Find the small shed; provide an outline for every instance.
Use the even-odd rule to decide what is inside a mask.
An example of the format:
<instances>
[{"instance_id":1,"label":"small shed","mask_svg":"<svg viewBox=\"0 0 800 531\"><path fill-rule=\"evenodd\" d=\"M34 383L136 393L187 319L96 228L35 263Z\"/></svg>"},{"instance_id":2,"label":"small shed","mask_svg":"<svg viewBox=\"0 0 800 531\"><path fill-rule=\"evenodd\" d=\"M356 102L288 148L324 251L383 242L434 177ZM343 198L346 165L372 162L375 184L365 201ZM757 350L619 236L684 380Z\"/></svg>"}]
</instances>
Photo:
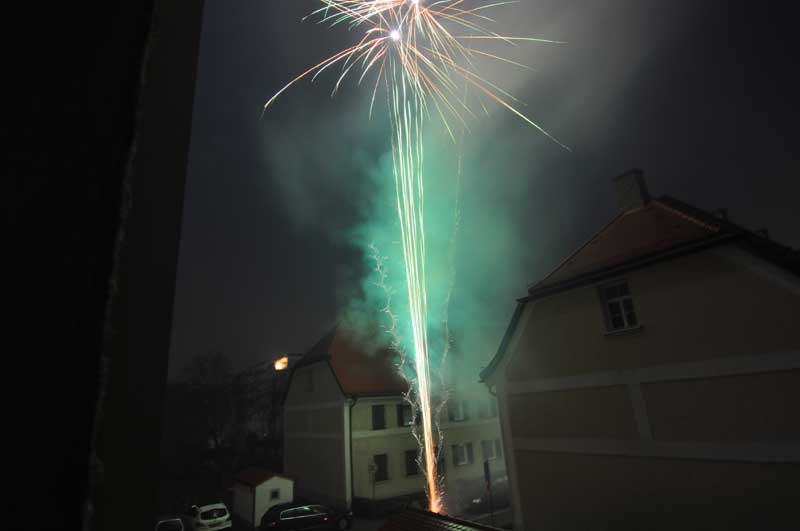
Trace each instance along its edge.
<instances>
[{"instance_id":1,"label":"small shed","mask_svg":"<svg viewBox=\"0 0 800 531\"><path fill-rule=\"evenodd\" d=\"M274 505L293 501L293 493L294 481L287 477L262 468L252 467L243 470L236 476L233 487L233 512L240 520L254 527L258 526L263 515L268 509Z\"/></svg>"}]
</instances>

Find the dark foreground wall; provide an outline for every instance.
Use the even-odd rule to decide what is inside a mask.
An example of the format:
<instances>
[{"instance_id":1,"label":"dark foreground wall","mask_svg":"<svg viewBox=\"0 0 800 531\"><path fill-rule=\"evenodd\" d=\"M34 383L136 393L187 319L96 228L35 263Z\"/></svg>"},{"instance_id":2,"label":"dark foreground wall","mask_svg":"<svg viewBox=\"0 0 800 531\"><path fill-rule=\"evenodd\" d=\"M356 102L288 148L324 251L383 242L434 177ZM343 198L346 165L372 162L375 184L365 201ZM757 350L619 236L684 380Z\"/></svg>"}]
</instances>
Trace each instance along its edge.
<instances>
[{"instance_id":1,"label":"dark foreground wall","mask_svg":"<svg viewBox=\"0 0 800 531\"><path fill-rule=\"evenodd\" d=\"M150 38L154 2L16 4L4 13L4 106L0 132L4 152L1 177L4 230L3 251L5 324L3 337L4 379L4 483L13 490L2 520L10 528L78 529L84 521L90 474L90 445L99 389L106 388L100 452L102 471L96 518L89 525L97 529L148 529L153 507L162 395L166 371L171 307L202 2L158 1L157 36ZM115 257L119 258L111 335L103 334ZM139 111L142 121L134 163L127 169ZM151 42L146 84L140 83L146 43ZM123 219L124 198L130 199L128 216ZM122 227L121 253L114 251ZM102 364L103 351L110 363Z\"/></svg>"}]
</instances>

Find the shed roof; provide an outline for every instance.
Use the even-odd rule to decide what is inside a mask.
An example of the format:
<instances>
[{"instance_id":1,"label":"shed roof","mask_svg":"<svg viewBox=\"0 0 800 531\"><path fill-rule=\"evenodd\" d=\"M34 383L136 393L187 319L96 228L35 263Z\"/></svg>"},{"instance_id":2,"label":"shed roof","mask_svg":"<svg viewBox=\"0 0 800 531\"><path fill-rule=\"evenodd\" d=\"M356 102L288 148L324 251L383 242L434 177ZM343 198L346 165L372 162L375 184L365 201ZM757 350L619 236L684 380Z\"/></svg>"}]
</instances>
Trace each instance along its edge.
<instances>
[{"instance_id":1,"label":"shed roof","mask_svg":"<svg viewBox=\"0 0 800 531\"><path fill-rule=\"evenodd\" d=\"M255 487L265 482L274 477L278 477L294 481L287 476L273 472L263 468L255 467L249 467L238 473L235 480L240 483Z\"/></svg>"}]
</instances>

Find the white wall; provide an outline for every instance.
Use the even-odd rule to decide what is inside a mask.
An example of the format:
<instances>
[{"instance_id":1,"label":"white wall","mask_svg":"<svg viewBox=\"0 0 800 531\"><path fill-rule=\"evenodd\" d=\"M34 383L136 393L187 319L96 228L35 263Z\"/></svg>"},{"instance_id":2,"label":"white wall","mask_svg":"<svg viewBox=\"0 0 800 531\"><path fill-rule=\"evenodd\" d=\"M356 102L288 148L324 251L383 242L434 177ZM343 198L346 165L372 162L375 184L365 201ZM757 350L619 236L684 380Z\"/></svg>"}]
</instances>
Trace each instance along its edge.
<instances>
[{"instance_id":1,"label":"white wall","mask_svg":"<svg viewBox=\"0 0 800 531\"><path fill-rule=\"evenodd\" d=\"M258 486L256 490L255 503L255 525L259 524L263 515L268 509L274 505L293 501L293 488L294 482L287 478L276 476ZM271 499L271 493L274 489L279 491L279 496L276 500Z\"/></svg>"}]
</instances>

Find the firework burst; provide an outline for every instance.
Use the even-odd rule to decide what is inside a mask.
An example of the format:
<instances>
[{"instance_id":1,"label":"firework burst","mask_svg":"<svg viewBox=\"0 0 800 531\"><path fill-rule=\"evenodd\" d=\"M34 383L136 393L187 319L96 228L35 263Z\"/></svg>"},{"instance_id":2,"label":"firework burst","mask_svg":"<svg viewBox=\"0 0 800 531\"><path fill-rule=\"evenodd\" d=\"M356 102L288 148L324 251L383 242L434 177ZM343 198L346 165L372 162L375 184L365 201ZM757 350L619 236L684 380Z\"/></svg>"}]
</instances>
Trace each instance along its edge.
<instances>
[{"instance_id":1,"label":"firework burst","mask_svg":"<svg viewBox=\"0 0 800 531\"><path fill-rule=\"evenodd\" d=\"M307 16L332 26L344 25L358 34L356 42L299 74L267 101L265 110L285 91L300 80L309 77L313 79L334 67L340 68L333 89L335 95L346 78L357 76L359 84L373 74L370 107L371 116L380 86L385 87L391 126L390 135L398 217L403 252L416 384L414 396L421 418L421 432L415 432L421 447L420 459L425 476L430 511L444 511L441 482L437 470L438 449L442 448L440 431L434 436L434 423L443 403L434 408L431 403L431 376L427 333L428 313L425 267L424 189L423 182L423 123L434 111L439 116L454 141L453 125L456 121L466 128L466 118L472 114L466 100L467 88L484 100L493 101L519 117L563 148L569 149L515 107L517 99L481 75L476 65L478 59L487 58L522 67L520 63L474 47L478 42L494 40L510 44L520 41L555 43L559 42L537 38L503 36L487 29L485 25L494 21L489 16L490 10L516 2L488 2L460 0L319 0L323 6Z\"/></svg>"}]
</instances>

